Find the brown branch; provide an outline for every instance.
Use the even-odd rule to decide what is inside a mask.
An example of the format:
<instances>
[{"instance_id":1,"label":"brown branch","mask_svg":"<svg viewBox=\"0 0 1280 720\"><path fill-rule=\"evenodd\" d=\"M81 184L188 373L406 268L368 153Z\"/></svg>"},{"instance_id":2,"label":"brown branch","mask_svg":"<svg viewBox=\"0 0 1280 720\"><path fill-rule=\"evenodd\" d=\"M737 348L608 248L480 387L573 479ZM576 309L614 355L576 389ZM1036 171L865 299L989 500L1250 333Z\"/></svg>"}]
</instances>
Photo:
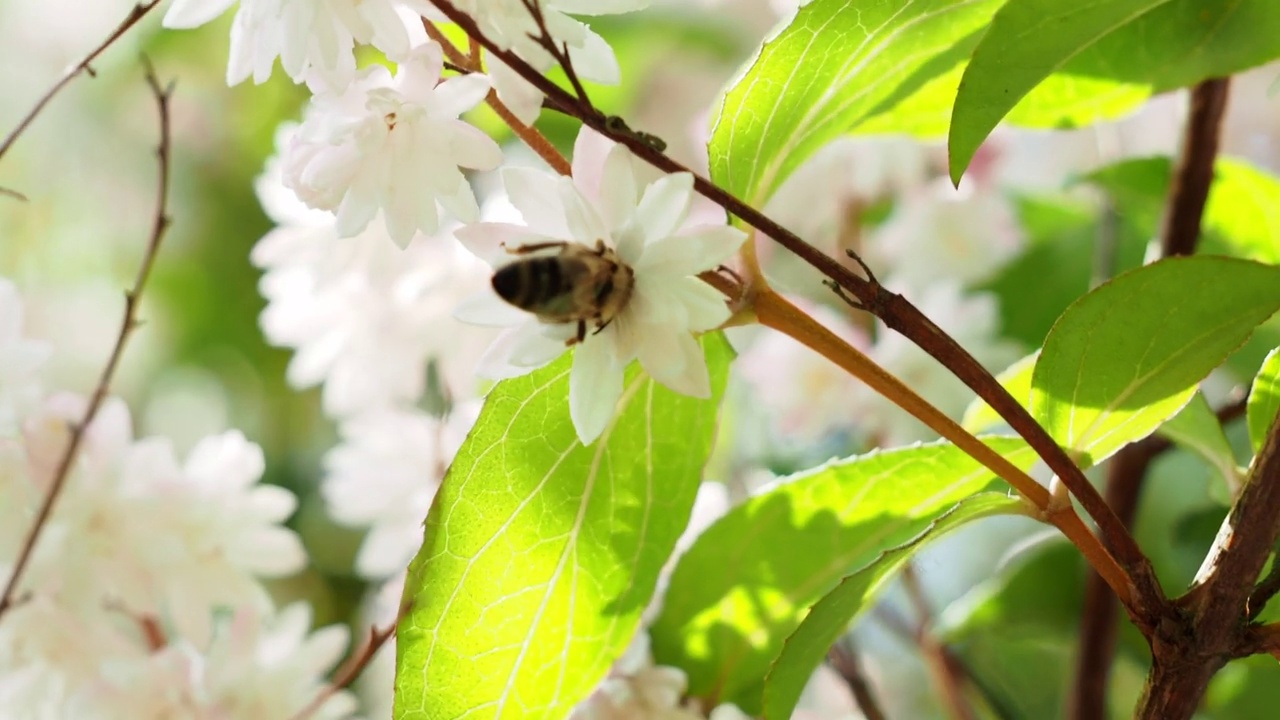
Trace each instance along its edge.
<instances>
[{"instance_id":1,"label":"brown branch","mask_svg":"<svg viewBox=\"0 0 1280 720\"><path fill-rule=\"evenodd\" d=\"M159 4L160 0L152 0L135 5L115 29L108 35L104 41L76 65L66 72L60 80L51 87L0 145L0 159L4 156L14 143L58 92L82 72L88 72L92 75L91 63L95 61L98 56L136 24L152 9Z\"/></svg>"},{"instance_id":2,"label":"brown branch","mask_svg":"<svg viewBox=\"0 0 1280 720\"><path fill-rule=\"evenodd\" d=\"M395 635L397 623L394 622L386 628L381 630L374 626L369 627L369 633L362 645L350 655L340 668L335 672L334 679L303 708L292 716L290 720L305 720L320 710L326 702L338 692L347 687L357 679L387 641Z\"/></svg>"},{"instance_id":3,"label":"brown branch","mask_svg":"<svg viewBox=\"0 0 1280 720\"><path fill-rule=\"evenodd\" d=\"M1201 223L1211 183L1228 88L1227 79L1213 79L1201 83L1191 93L1192 109L1184 132L1180 159L1170 191L1161 245L1163 257L1194 254L1201 232ZM1076 666L1075 685L1068 699L1068 717L1074 720L1085 720L1105 715L1108 705L1108 686L1118 631L1115 600L1096 573L1090 573L1086 585L1081 630L1081 644ZM1155 458L1172 446L1166 439L1151 437L1122 449L1110 464L1105 497L1127 527L1132 525L1143 483Z\"/></svg>"},{"instance_id":4,"label":"brown branch","mask_svg":"<svg viewBox=\"0 0 1280 720\"><path fill-rule=\"evenodd\" d=\"M940 692L944 705L950 716L956 720L975 720L975 715L963 692L964 678L956 672L956 668L950 661L944 646L931 633L932 612L913 564L909 563L904 570L902 576L903 585L909 600L917 617L916 640L932 677Z\"/></svg>"},{"instance_id":5,"label":"brown branch","mask_svg":"<svg viewBox=\"0 0 1280 720\"><path fill-rule=\"evenodd\" d=\"M126 292L124 314L115 344L80 421L71 427L68 442L58 463L48 491L32 525L25 536L4 590L0 597L0 616L9 608L24 571L32 556L37 540L48 521L54 506L64 488L84 436L105 399L128 339L137 326L137 309L164 235L170 223L167 211L170 165L170 124L169 103L173 86L162 87L151 65L144 60L146 67L146 80L156 100L158 109L160 138L157 150L158 167L157 205L149 239L132 288Z\"/></svg>"},{"instance_id":6,"label":"brown branch","mask_svg":"<svg viewBox=\"0 0 1280 720\"><path fill-rule=\"evenodd\" d=\"M1194 254L1200 234L1202 218L1212 180L1219 143L1220 131L1228 96L1229 78L1218 78L1205 81L1196 86L1191 93L1190 112L1182 143L1178 165L1173 178L1161 241L1163 257Z\"/></svg>"},{"instance_id":7,"label":"brown branch","mask_svg":"<svg viewBox=\"0 0 1280 720\"><path fill-rule=\"evenodd\" d=\"M593 107L585 106L512 53L499 47L479 30L475 22L448 0L431 0L438 9L493 55L501 59L547 97L552 106L628 148L638 157L666 173L690 172L698 192L773 239L847 291L865 308L938 360L988 404L1023 438L1071 491L1098 526L1105 543L1125 570L1124 583L1134 586L1126 595L1135 596L1135 602L1125 604L1140 627L1150 629L1167 604L1148 561L1125 526L1121 523L1070 457L977 360L904 298L867 279L862 278L742 200L664 154L635 133L619 131L615 122Z\"/></svg>"},{"instance_id":8,"label":"brown branch","mask_svg":"<svg viewBox=\"0 0 1280 720\"><path fill-rule=\"evenodd\" d=\"M1254 585L1280 534L1280 417L1273 422L1266 441L1254 460L1252 468L1211 549L1197 585L1178 602L1186 612L1152 638L1153 667L1136 717L1146 720L1181 720L1192 716L1212 676L1246 644L1255 630L1247 626L1248 609Z\"/></svg>"},{"instance_id":9,"label":"brown branch","mask_svg":"<svg viewBox=\"0 0 1280 720\"><path fill-rule=\"evenodd\" d=\"M833 646L828 654L828 663L843 680L849 689L856 705L866 720L887 720L870 684L863 675L852 640L847 639Z\"/></svg>"}]
</instances>

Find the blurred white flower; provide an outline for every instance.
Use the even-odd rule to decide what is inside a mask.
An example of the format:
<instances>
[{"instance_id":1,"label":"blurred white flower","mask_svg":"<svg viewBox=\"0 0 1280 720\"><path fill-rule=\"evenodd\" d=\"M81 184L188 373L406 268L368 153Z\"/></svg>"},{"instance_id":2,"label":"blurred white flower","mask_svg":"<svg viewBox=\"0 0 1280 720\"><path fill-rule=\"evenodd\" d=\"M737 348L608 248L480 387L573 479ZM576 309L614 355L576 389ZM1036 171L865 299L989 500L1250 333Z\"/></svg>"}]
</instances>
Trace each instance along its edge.
<instances>
[{"instance_id":1,"label":"blurred white flower","mask_svg":"<svg viewBox=\"0 0 1280 720\"><path fill-rule=\"evenodd\" d=\"M197 640L207 635L211 608L220 605L270 605L255 576L282 576L299 570L305 562L305 553L296 534L280 525L294 510L295 497L281 487L257 485L263 469L262 451L235 431L202 440L180 467L169 442L162 437L133 441L128 410L119 399L107 399L86 434L65 489L36 547L35 557L22 583L23 590L55 596L72 607L92 607L110 601L132 613L163 618ZM63 394L52 396L25 424L25 471L0 478L19 487L10 494L27 497L29 510L45 494L68 438L70 424L82 419L86 401L78 396Z\"/></svg>"},{"instance_id":2,"label":"blurred white flower","mask_svg":"<svg viewBox=\"0 0 1280 720\"><path fill-rule=\"evenodd\" d=\"M920 292L906 292L908 299L987 368L998 371L1021 356L1021 351L1014 343L1000 339L999 333L999 307L996 297L988 293L965 294L956 282L939 281ZM878 324L878 338L867 355L949 416L958 419L973 397L972 391L924 351L904 337ZM878 445L888 447L937 438L936 434L890 401L858 382L853 396L847 398L847 414L858 419L860 428L876 439ZM906 290L892 278L885 281L886 286L901 292Z\"/></svg>"},{"instance_id":3,"label":"blurred white flower","mask_svg":"<svg viewBox=\"0 0 1280 720\"><path fill-rule=\"evenodd\" d=\"M427 10L426 0L242 0L233 23L227 81L232 86L252 76L256 84L270 77L277 56L284 71L297 82L317 73L336 85L344 84L355 71L354 47L357 43L373 45L394 61L400 61L409 51L416 30L402 13L412 9L414 16ZM236 0L174 0L164 18L164 27L182 29L200 26L219 16L232 6Z\"/></svg>"},{"instance_id":4,"label":"blurred white flower","mask_svg":"<svg viewBox=\"0 0 1280 720\"><path fill-rule=\"evenodd\" d=\"M0 438L16 435L22 417L38 403L41 393L38 372L51 353L50 345L23 337L23 303L16 287L7 279L0 277Z\"/></svg>"},{"instance_id":5,"label":"blurred white flower","mask_svg":"<svg viewBox=\"0 0 1280 720\"><path fill-rule=\"evenodd\" d=\"M316 93L304 119L283 154L283 180L309 207L335 211L338 233L345 238L362 232L381 210L390 236L403 247L418 232L433 234L440 227L438 204L462 221L474 221L479 216L476 199L460 168L490 169L502 162L501 150L488 135L457 117L485 99L490 82L482 75L465 75L441 81L443 64L440 47L433 42L417 48L393 76L383 65L361 70L355 81L340 91Z\"/></svg>"},{"instance_id":6,"label":"blurred white flower","mask_svg":"<svg viewBox=\"0 0 1280 720\"><path fill-rule=\"evenodd\" d=\"M583 23L568 14L599 16L633 12L647 7L650 0L542 0L539 4L548 30L557 46L566 47L575 72L581 78L604 84L616 84L621 76L617 60L607 42ZM554 63L553 57L530 36L538 36L539 29L523 0L458 0L455 5L475 19L482 32L501 47L512 50L539 72L546 72ZM542 94L496 57L487 59L495 89L501 99L523 123L530 124L537 118L543 98Z\"/></svg>"},{"instance_id":7,"label":"blurred white flower","mask_svg":"<svg viewBox=\"0 0 1280 720\"><path fill-rule=\"evenodd\" d=\"M469 249L498 268L519 257L511 253L523 246L544 243L569 243L615 251L618 262L630 268L632 287L619 312L601 327L593 327L576 347L570 381L570 414L581 441L588 444L600 436L613 416L622 391L623 372L635 358L653 378L679 393L706 398L711 390L702 349L693 334L719 327L730 315L723 296L695 276L728 260L743 242L744 234L726 225L685 226L693 192L693 177L686 173L665 176L642 186L633 167L638 162L626 147L616 145L605 158L598 188L587 183L592 171L581 167L600 160L583 151L575 152L573 179L522 168L508 168L502 175L512 203L521 213L527 226L486 222L462 228L457 234ZM480 324L517 326L498 337L480 371L492 377L509 377L525 373L558 357L579 333L578 322L548 323L514 309L490 290L459 310L462 319ZM579 149L589 130L579 134Z\"/></svg>"},{"instance_id":8,"label":"blurred white flower","mask_svg":"<svg viewBox=\"0 0 1280 720\"><path fill-rule=\"evenodd\" d=\"M387 409L355 417L341 424L343 441L326 455L322 492L332 517L344 525L371 526L356 559L356 570L366 577L385 578L403 570L422 542L422 524L445 471L477 415L478 403L472 402L456 408L445 422L418 411Z\"/></svg>"},{"instance_id":9,"label":"blurred white flower","mask_svg":"<svg viewBox=\"0 0 1280 720\"><path fill-rule=\"evenodd\" d=\"M838 430L856 428L862 418L850 409L850 397L862 383L823 356L785 335L772 331L760 333L740 355L735 367L750 385L752 402L767 416L777 439L806 446L817 443ZM829 308L796 298L795 303L812 317L855 348L865 353L870 350L871 341L866 332L852 324L848 318ZM779 368L786 368L786 375L779 374Z\"/></svg>"},{"instance_id":10,"label":"blurred white flower","mask_svg":"<svg viewBox=\"0 0 1280 720\"><path fill-rule=\"evenodd\" d=\"M450 237L419 236L403 251L390 240L379 218L354 238L340 239L332 227L279 227L267 234L252 251L252 261L265 272L258 287L268 302L259 322L271 343L296 350L287 370L290 384L299 389L324 384L323 402L326 413L338 418L366 411L418 401L425 389L428 360L436 358L450 391L466 398L474 388L474 366L494 332L460 323L451 316L458 301L487 281L491 271Z\"/></svg>"},{"instance_id":11,"label":"blurred white flower","mask_svg":"<svg viewBox=\"0 0 1280 720\"><path fill-rule=\"evenodd\" d=\"M872 233L864 255L872 265L886 268L901 287L922 291L939 282L951 282L966 286L989 279L1022 250L1023 237L1011 204L1001 191L991 186L975 188L971 182L955 190L944 177L900 198L890 218Z\"/></svg>"},{"instance_id":12,"label":"blurred white flower","mask_svg":"<svg viewBox=\"0 0 1280 720\"><path fill-rule=\"evenodd\" d=\"M168 639L166 645L133 661L104 665L102 678L76 697L80 706L77 717L129 720L142 717L168 718L266 720L292 717L315 699L326 688L328 671L341 659L350 637L346 626L332 625L310 633L311 609L304 603L294 603L271 615L240 609L225 619L209 643L192 643L181 637ZM353 717L356 707L355 697L347 690L335 692L309 717L331 720Z\"/></svg>"},{"instance_id":13,"label":"blurred white flower","mask_svg":"<svg viewBox=\"0 0 1280 720\"><path fill-rule=\"evenodd\" d=\"M706 717L693 701L685 702L683 698L687 685L687 675L678 667L654 665L650 650L650 642L648 632L642 629L638 632L621 658L615 663L608 676L588 698L578 705L570 716L570 720L702 720ZM746 720L747 716L732 704L723 704L712 710L709 716L710 720Z\"/></svg>"}]
</instances>

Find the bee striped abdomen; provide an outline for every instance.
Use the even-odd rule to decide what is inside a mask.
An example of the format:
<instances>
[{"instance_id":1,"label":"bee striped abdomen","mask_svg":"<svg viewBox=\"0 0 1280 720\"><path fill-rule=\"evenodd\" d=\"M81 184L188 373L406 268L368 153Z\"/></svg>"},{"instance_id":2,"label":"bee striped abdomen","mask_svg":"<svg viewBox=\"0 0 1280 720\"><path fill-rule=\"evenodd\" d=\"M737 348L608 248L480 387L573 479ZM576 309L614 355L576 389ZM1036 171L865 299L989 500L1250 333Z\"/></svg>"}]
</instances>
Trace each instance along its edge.
<instances>
[{"instance_id":1,"label":"bee striped abdomen","mask_svg":"<svg viewBox=\"0 0 1280 720\"><path fill-rule=\"evenodd\" d=\"M499 296L516 307L550 316L569 317L572 313L573 276L566 272L562 262L557 257L541 257L511 264L499 269L493 277L492 284Z\"/></svg>"}]
</instances>

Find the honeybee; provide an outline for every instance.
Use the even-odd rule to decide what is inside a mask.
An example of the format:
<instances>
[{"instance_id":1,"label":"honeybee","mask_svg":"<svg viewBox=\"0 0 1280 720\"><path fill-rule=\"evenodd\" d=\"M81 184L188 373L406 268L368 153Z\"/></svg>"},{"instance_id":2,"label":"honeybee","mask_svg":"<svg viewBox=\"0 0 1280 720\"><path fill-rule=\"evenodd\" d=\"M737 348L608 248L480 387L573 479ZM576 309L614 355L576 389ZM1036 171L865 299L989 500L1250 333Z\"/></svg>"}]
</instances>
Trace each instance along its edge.
<instances>
[{"instance_id":1,"label":"honeybee","mask_svg":"<svg viewBox=\"0 0 1280 720\"><path fill-rule=\"evenodd\" d=\"M588 322L594 323L594 332L599 333L620 313L630 299L634 285L634 271L620 259L616 252L598 239L594 248L571 242L550 242L533 244L509 250L514 254L524 255L558 247L558 254L522 258L498 269L492 279L492 286L498 295L513 306L533 313L542 321L548 323L577 323L577 334L565 343L570 346L582 342L586 337Z\"/></svg>"}]
</instances>

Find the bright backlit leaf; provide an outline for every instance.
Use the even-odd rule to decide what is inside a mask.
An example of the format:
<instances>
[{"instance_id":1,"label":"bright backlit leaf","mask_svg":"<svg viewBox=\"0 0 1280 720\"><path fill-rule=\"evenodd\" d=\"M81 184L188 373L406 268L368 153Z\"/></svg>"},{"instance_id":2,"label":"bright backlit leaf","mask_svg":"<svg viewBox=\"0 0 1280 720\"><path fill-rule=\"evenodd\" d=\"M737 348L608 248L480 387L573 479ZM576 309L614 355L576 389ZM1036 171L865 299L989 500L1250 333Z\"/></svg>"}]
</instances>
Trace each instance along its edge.
<instances>
[{"instance_id":1,"label":"bright backlit leaf","mask_svg":"<svg viewBox=\"0 0 1280 720\"><path fill-rule=\"evenodd\" d=\"M887 549L909 542L966 498L986 490L1005 487L991 472L950 444L940 443L873 453L839 461L784 479L729 512L700 536L678 564L672 576L661 614L650 630L656 662L680 667L688 673L690 695L732 702L751 714L761 708L761 681L780 652L785 638L797 628L811 606L850 572L872 565ZM990 438L988 444L1024 470L1035 464L1035 454L1018 438ZM956 523L970 515L968 509L954 514L944 523ZM887 573L898 565L890 563L876 565Z\"/></svg>"},{"instance_id":2,"label":"bright backlit leaf","mask_svg":"<svg viewBox=\"0 0 1280 720\"><path fill-rule=\"evenodd\" d=\"M1032 375L1039 352L1037 351L1016 361L995 377L1016 401L1026 406L1030 397ZM975 398L966 409L962 419L962 426L971 433L988 431L1004 422L1000 415L981 398Z\"/></svg>"},{"instance_id":3,"label":"bright backlit leaf","mask_svg":"<svg viewBox=\"0 0 1280 720\"><path fill-rule=\"evenodd\" d=\"M1047 338L1033 375L1030 410L1057 441L1088 465L1097 464L1124 445L1148 435L1190 401L1198 382L1248 339L1255 327L1280 309L1280 268L1231 258L1200 256L1167 259L1120 275L1076 301L1057 322Z\"/></svg>"},{"instance_id":4,"label":"bright backlit leaf","mask_svg":"<svg viewBox=\"0 0 1280 720\"><path fill-rule=\"evenodd\" d=\"M781 653L766 678L764 692L764 717L768 720L785 720L790 717L809 678L823 661L830 648L862 611L868 609L889 580L923 545L968 522L991 515L1019 513L1027 506L1003 493L986 492L970 497L937 517L914 538L906 543L883 552L873 563L846 577L833 589L818 601L794 633L786 639Z\"/></svg>"},{"instance_id":5,"label":"bright backlit leaf","mask_svg":"<svg viewBox=\"0 0 1280 720\"><path fill-rule=\"evenodd\" d=\"M1259 451L1280 409L1280 347L1268 355L1253 382L1247 404L1247 420L1250 440L1255 453Z\"/></svg>"},{"instance_id":6,"label":"bright backlit leaf","mask_svg":"<svg viewBox=\"0 0 1280 720\"><path fill-rule=\"evenodd\" d=\"M782 181L821 146L843 134L895 97L903 97L955 65L935 60L984 26L1002 0L876 0L854 3L843 0L816 0L800 8L791 23L764 44L757 58L727 92L709 143L711 175L716 182L750 203L762 204Z\"/></svg>"},{"instance_id":7,"label":"bright backlit leaf","mask_svg":"<svg viewBox=\"0 0 1280 720\"><path fill-rule=\"evenodd\" d=\"M717 411L732 351L719 335L704 339L715 395L699 400L669 391L632 366L615 423L590 447L580 445L567 408L570 354L531 374L499 383L489 394L479 420L458 453L426 519L424 545L410 567L404 598L411 604L398 629L395 718L561 718L590 693L633 636L656 585L658 574L686 525L715 433Z\"/></svg>"},{"instance_id":8,"label":"bright backlit leaf","mask_svg":"<svg viewBox=\"0 0 1280 720\"><path fill-rule=\"evenodd\" d=\"M1110 0L1083 5L1052 0L1009 0L995 14L988 29L975 49L957 91L949 138L952 181L957 183L982 141L1017 103L1042 81L1073 57L1105 35L1169 0Z\"/></svg>"}]
</instances>

